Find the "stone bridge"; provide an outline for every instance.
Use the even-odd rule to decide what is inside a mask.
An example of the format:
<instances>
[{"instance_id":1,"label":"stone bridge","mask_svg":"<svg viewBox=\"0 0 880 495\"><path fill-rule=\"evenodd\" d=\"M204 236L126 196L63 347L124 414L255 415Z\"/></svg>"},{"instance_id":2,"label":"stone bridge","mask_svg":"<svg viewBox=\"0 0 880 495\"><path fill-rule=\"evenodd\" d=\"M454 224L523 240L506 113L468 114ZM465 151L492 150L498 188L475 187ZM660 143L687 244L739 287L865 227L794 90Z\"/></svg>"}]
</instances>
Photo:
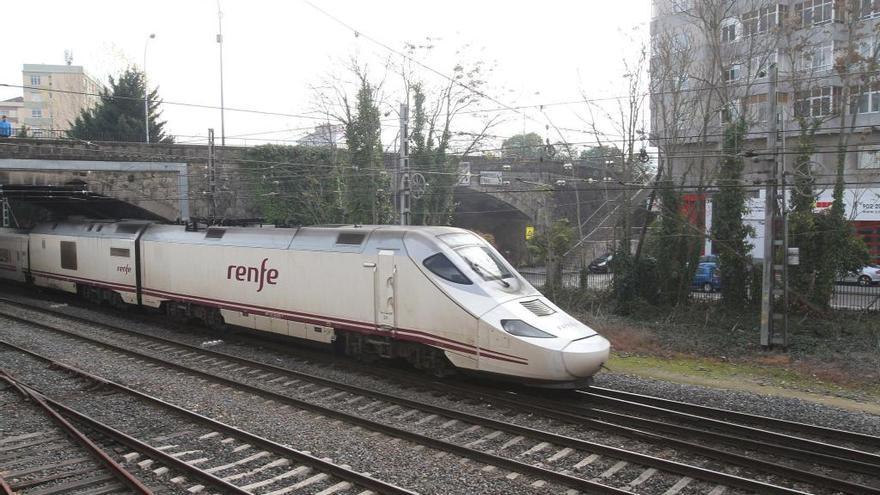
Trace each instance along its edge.
<instances>
[{"instance_id":1,"label":"stone bridge","mask_svg":"<svg viewBox=\"0 0 880 495\"><path fill-rule=\"evenodd\" d=\"M207 168L208 147L199 145L126 143L38 139L8 139L0 141L0 184L45 186L49 185L82 184L91 191L131 203L172 221L209 216ZM526 227L544 230L557 218L568 218L581 237L610 238L608 226L615 221L608 213L615 204L615 193L603 192L603 179L608 173L581 160L569 165L557 162L514 161L495 158L472 157L462 159L458 186L455 190L456 211L453 220L455 225L493 235L498 248L515 263L526 257ZM240 168L246 147L216 147L219 183L230 185L216 200L219 216L230 218L260 218L261 213L242 176ZM385 162L394 163L397 155L388 155Z\"/></svg>"},{"instance_id":2,"label":"stone bridge","mask_svg":"<svg viewBox=\"0 0 880 495\"><path fill-rule=\"evenodd\" d=\"M618 184L612 173L583 161L568 163L532 160L527 161L477 157L462 159L459 170L459 187L455 189L456 210L454 220L455 225L493 235L497 245L511 261L520 262L526 258L526 228L544 231L557 219L567 218L579 236L603 241L610 238L611 229L601 227L613 225L615 218L609 214L617 203L620 187L612 187L610 194L607 189L609 183Z\"/></svg>"}]
</instances>

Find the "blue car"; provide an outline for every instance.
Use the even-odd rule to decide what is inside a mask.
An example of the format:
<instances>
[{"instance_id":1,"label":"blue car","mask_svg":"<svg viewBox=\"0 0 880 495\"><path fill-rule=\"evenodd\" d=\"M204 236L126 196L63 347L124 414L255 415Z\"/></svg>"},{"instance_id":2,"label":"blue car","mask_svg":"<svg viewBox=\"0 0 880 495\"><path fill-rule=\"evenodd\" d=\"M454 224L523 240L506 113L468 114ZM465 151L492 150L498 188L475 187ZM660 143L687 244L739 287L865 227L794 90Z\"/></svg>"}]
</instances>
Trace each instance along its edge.
<instances>
[{"instance_id":1,"label":"blue car","mask_svg":"<svg viewBox=\"0 0 880 495\"><path fill-rule=\"evenodd\" d=\"M713 292L721 289L721 284L720 271L716 263L706 262L699 264L692 282L692 289L697 289L706 292Z\"/></svg>"}]
</instances>

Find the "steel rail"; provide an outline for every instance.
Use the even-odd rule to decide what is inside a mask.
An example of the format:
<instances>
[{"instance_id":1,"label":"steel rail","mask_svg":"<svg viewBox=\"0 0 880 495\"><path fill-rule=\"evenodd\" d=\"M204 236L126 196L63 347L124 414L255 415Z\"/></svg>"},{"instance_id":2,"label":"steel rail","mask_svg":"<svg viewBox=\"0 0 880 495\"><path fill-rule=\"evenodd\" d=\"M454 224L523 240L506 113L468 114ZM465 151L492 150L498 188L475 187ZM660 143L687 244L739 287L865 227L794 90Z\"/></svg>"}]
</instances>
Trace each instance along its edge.
<instances>
[{"instance_id":1,"label":"steel rail","mask_svg":"<svg viewBox=\"0 0 880 495\"><path fill-rule=\"evenodd\" d=\"M187 372L276 401L339 419L392 436L400 438L489 464L538 477L581 489L589 489L589 493L597 493L615 495L631 495L631 492L584 479L483 452L376 422L309 403L232 380L227 379L144 355L139 357L167 367ZM0 345L4 345L106 386L117 389L172 409L202 423L210 424L214 428L245 438L248 442L269 450L283 449L316 460L312 464L321 463L341 469L335 465L282 446L269 440L248 433L138 391L36 353L0 339ZM365 478L354 483L382 493L412 495L414 493L351 471L345 474L353 473ZM380 489L377 483L399 490ZM332 472L339 477L353 482L351 478ZM787 491L778 493L799 494L804 492ZM99 340L93 343L103 344Z\"/></svg>"},{"instance_id":2,"label":"steel rail","mask_svg":"<svg viewBox=\"0 0 880 495\"><path fill-rule=\"evenodd\" d=\"M101 448L51 407L43 397L37 394L15 377L6 369L0 368L0 378L15 387L19 392L24 394L25 399L31 400L54 422L70 437L88 451L90 455L102 464L106 466L113 476L123 484L135 492L144 495L152 495L153 491L145 485L136 477L114 460Z\"/></svg>"},{"instance_id":3,"label":"steel rail","mask_svg":"<svg viewBox=\"0 0 880 495\"><path fill-rule=\"evenodd\" d=\"M42 392L25 384L19 379L13 378L18 389L22 391L39 404L55 418L57 418L75 431L75 427L54 410L57 409L72 417L77 421L94 430L98 431L120 443L130 448L179 471L207 481L212 486L224 489L226 493L245 495L250 493L239 488L166 453L136 439L47 396ZM107 458L114 464L127 473L120 465ZM139 493L154 493L147 488L146 492L137 491ZM54 365L64 366L55 361ZM0 371L0 378L5 378L2 373ZM7 376L12 377L6 372Z\"/></svg>"},{"instance_id":4,"label":"steel rail","mask_svg":"<svg viewBox=\"0 0 880 495\"><path fill-rule=\"evenodd\" d=\"M590 450L614 457L682 475L764 493L800 493L785 488L739 477L585 441L497 421L493 419L422 403L387 394L372 391L308 374L253 361L219 352L104 324L99 324L116 331L201 353L223 357L241 363L306 379L341 389L476 424L480 424L504 431L524 435L583 450ZM864 486L735 454L676 439L587 418L577 417L580 422L587 422L601 429L655 443L674 445L709 457L775 474L783 473L806 482L852 493L863 493L861 489L868 489L867 493L880 493ZM24 323L36 325L81 340L93 343L166 366L188 372L279 401L349 421L356 421L366 427L375 428L394 428L389 434L400 436L409 432L296 399L291 397L162 359L45 324L33 322L19 317L3 314ZM91 324L97 323L86 319Z\"/></svg>"},{"instance_id":5,"label":"steel rail","mask_svg":"<svg viewBox=\"0 0 880 495\"><path fill-rule=\"evenodd\" d=\"M654 405L662 408L700 415L708 415L718 418L725 418L736 421L791 430L802 433L839 439L856 443L860 443L880 449L880 436L876 436L862 433L776 418L765 416L679 401L630 392L600 387L592 386L585 392L595 396L605 396L640 403Z\"/></svg>"},{"instance_id":6,"label":"steel rail","mask_svg":"<svg viewBox=\"0 0 880 495\"><path fill-rule=\"evenodd\" d=\"M102 377L0 339L0 344L64 370L97 383L105 387L115 389L173 411L189 418L198 423L243 439L252 444L282 456L291 458L342 479L377 492L392 495L417 495L413 492L343 467L286 446L200 414Z\"/></svg>"},{"instance_id":7,"label":"steel rail","mask_svg":"<svg viewBox=\"0 0 880 495\"><path fill-rule=\"evenodd\" d=\"M767 451L817 463L824 463L844 469L874 475L880 468L880 464L847 459L782 445L772 444L681 426L669 424L608 411L599 411L604 417L604 421L564 411L568 406L558 402L554 408L524 402L521 398L514 400L490 391L492 397L520 409L526 408L564 421L590 425L604 430L655 443L672 443L684 449L727 462L776 474L784 472L796 479L821 486L847 491L864 489L873 490L866 493L880 493L875 489L843 480L756 459L684 441L679 438L685 434L745 447ZM316 376L176 341L150 335L90 319L0 298L0 302L6 302L40 312L49 313L91 325L96 325L118 332L227 359L249 366L299 377L337 388L414 408L426 410L428 405L388 394L379 393ZM475 423L477 419L493 421L488 418L470 415L462 416L460 412L439 408L435 413ZM445 384L433 384L438 386L474 396L473 391ZM634 424L648 432L620 425L619 422ZM668 437L649 432L660 430L677 436ZM700 478L698 474L692 473L687 475ZM872 454L862 453L872 460ZM555 439L554 443L561 443L561 439ZM535 436L535 433L519 432ZM809 441L792 436L796 440ZM505 425L496 427L502 430ZM721 483L728 482L712 479Z\"/></svg>"},{"instance_id":8,"label":"steel rail","mask_svg":"<svg viewBox=\"0 0 880 495\"><path fill-rule=\"evenodd\" d=\"M764 438L790 445L808 452L814 452L845 459L861 462L875 467L873 473L880 472L880 455L827 443L770 431L749 426L732 423L713 418L636 402L593 394L578 391L583 395L603 402L634 410L662 415L701 425L747 436ZM596 411L604 414L609 412L593 406L581 406L567 405L569 410Z\"/></svg>"}]
</instances>

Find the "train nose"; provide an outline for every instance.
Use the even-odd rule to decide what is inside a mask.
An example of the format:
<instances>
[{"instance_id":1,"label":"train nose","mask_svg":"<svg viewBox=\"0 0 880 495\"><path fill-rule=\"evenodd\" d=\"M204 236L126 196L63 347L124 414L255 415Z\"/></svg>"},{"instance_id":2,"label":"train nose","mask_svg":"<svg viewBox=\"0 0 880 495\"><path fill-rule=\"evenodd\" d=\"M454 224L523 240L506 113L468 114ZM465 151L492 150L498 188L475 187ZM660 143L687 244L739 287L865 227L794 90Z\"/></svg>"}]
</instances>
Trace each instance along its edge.
<instances>
[{"instance_id":1,"label":"train nose","mask_svg":"<svg viewBox=\"0 0 880 495\"><path fill-rule=\"evenodd\" d=\"M609 341L598 335L572 341L562 350L563 358L563 362L567 372L576 377L588 377L598 372L600 368L608 359L610 352L610 345Z\"/></svg>"}]
</instances>

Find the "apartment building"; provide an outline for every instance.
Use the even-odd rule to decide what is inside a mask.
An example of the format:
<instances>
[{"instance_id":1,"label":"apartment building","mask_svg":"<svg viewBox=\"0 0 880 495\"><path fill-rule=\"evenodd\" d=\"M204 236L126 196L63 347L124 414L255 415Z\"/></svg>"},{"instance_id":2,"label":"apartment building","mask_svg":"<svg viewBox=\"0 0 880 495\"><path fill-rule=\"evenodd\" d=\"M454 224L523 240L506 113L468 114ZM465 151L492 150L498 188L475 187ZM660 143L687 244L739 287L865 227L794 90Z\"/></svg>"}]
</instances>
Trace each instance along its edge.
<instances>
[{"instance_id":1,"label":"apartment building","mask_svg":"<svg viewBox=\"0 0 880 495\"><path fill-rule=\"evenodd\" d=\"M1 101L0 102L0 116L6 116L9 123L17 130L19 127L19 115L23 106L23 97L17 97Z\"/></svg>"},{"instance_id":2,"label":"apartment building","mask_svg":"<svg viewBox=\"0 0 880 495\"><path fill-rule=\"evenodd\" d=\"M880 42L880 0L653 0L651 30L651 137L668 171L683 183L708 185L707 193L691 191L685 198L707 229L711 228L712 185L721 159L726 125L741 115L748 124L742 146L759 154L766 149L770 115L772 66L778 71L776 90L779 157L789 179L794 180L796 155L802 138L811 135L810 172L816 181L816 209L829 208L841 142L845 145L845 170L847 213L876 260L880 263L880 74L876 71ZM755 229L753 257L762 257L764 190L758 184L750 192L748 221ZM746 161L745 181L755 183L767 178L768 162L751 159ZM706 240L705 251L712 252L711 240Z\"/></svg>"},{"instance_id":3,"label":"apartment building","mask_svg":"<svg viewBox=\"0 0 880 495\"><path fill-rule=\"evenodd\" d=\"M50 136L60 136L67 130L82 110L93 106L99 101L97 95L103 87L98 81L86 73L82 66L64 65L24 64L22 72L23 82L23 108L19 110L19 122L27 126L35 137Z\"/></svg>"}]
</instances>

